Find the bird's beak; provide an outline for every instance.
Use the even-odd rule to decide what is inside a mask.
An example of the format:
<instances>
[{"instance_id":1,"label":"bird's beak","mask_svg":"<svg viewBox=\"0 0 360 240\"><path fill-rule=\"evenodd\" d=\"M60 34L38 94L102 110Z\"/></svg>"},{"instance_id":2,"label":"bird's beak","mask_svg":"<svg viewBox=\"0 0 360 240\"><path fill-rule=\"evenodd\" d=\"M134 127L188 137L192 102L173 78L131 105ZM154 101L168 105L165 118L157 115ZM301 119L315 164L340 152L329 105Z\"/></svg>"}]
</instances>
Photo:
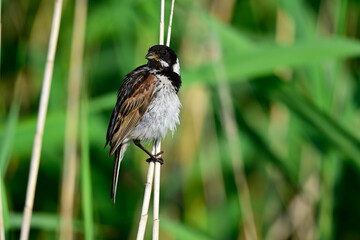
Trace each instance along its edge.
<instances>
[{"instance_id":1,"label":"bird's beak","mask_svg":"<svg viewBox=\"0 0 360 240\"><path fill-rule=\"evenodd\" d=\"M157 60L158 59L158 55L154 54L156 53L150 52L145 56L146 59L151 60Z\"/></svg>"}]
</instances>

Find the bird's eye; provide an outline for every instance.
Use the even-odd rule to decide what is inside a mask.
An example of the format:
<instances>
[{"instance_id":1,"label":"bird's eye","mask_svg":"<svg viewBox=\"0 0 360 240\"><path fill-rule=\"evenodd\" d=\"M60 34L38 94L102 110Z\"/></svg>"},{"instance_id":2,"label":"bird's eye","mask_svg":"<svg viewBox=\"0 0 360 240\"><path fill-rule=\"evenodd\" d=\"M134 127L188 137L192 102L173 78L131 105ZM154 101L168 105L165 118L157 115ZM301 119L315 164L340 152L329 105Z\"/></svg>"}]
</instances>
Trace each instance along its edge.
<instances>
[{"instance_id":1,"label":"bird's eye","mask_svg":"<svg viewBox=\"0 0 360 240\"><path fill-rule=\"evenodd\" d=\"M166 55L167 53L167 51L165 49L161 51L161 53L162 55Z\"/></svg>"}]
</instances>

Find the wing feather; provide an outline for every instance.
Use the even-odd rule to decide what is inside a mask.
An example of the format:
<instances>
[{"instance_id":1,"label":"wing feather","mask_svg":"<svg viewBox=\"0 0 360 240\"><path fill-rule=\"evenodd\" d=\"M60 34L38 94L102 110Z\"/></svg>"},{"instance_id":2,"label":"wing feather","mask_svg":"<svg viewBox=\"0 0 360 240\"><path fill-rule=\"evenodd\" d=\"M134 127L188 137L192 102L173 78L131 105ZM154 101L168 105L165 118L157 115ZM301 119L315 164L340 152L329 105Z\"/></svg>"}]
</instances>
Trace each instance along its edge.
<instances>
[{"instance_id":1,"label":"wing feather","mask_svg":"<svg viewBox=\"0 0 360 240\"><path fill-rule=\"evenodd\" d=\"M108 140L110 143L110 147L111 147L109 155L113 154L123 141L136 126L139 121L146 111L154 97L155 93L154 89L155 81L154 83L155 76L150 74L146 76L142 74L138 76L132 85L132 87L136 87L132 93L128 97L122 98L123 100L121 104L117 104L118 109L114 109L112 119L117 119L113 123L112 128L110 134L108 131ZM120 97L124 96L118 96L118 102Z\"/></svg>"}]
</instances>

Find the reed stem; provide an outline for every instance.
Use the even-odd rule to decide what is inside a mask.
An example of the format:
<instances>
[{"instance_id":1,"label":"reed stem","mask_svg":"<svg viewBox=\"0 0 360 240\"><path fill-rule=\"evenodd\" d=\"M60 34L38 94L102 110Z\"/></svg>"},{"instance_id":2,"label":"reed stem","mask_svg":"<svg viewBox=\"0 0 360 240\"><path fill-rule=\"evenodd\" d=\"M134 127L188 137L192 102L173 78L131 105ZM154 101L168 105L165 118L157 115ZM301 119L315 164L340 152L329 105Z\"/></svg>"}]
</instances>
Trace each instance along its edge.
<instances>
[{"instance_id":1,"label":"reed stem","mask_svg":"<svg viewBox=\"0 0 360 240\"><path fill-rule=\"evenodd\" d=\"M143 240L144 238L145 232L148 216L148 212L150 201L154 172L154 162L150 162L148 170L147 179L145 186L145 190L144 197L139 225L137 236L136 240ZM154 151L154 145L153 147L153 153Z\"/></svg>"},{"instance_id":2,"label":"reed stem","mask_svg":"<svg viewBox=\"0 0 360 240\"><path fill-rule=\"evenodd\" d=\"M72 222L74 205L74 199L76 184L76 180L79 157L78 156L78 134L79 112L79 107L82 77L82 68L86 21L87 9L87 0L76 0L75 5L74 20L74 24L72 36L72 41L70 61L70 66L68 82L68 92L67 109L65 134L64 153L64 159L63 170L60 209L61 220L60 229L60 240L71 240L73 237L73 226Z\"/></svg>"},{"instance_id":3,"label":"reed stem","mask_svg":"<svg viewBox=\"0 0 360 240\"><path fill-rule=\"evenodd\" d=\"M54 13L53 17L47 58L44 75L39 108L37 124L35 135L29 174L27 189L25 207L24 205L23 219L21 231L20 240L27 240L29 236L30 226L33 206L35 194L36 184L38 172L40 161L40 156L42 145L42 140L46 116L51 85L55 56L58 37L62 10L63 0L56 0L54 7Z\"/></svg>"},{"instance_id":4,"label":"reed stem","mask_svg":"<svg viewBox=\"0 0 360 240\"><path fill-rule=\"evenodd\" d=\"M173 16L174 8L175 0L172 0L172 2L170 16L168 28L167 37L166 46L168 46L169 48L170 44L171 32L172 28L172 24Z\"/></svg>"},{"instance_id":5,"label":"reed stem","mask_svg":"<svg viewBox=\"0 0 360 240\"><path fill-rule=\"evenodd\" d=\"M161 166L159 162L150 162L149 165L145 190L143 203L140 222L137 236L137 240L141 240L144 239L145 232L148 215L149 204L152 188L152 183L155 175L154 186L154 198L153 221L153 240L159 240L159 224L160 220L159 217L160 195L160 172ZM160 26L160 35L159 44L162 45L164 44L164 18L165 4L165 0L161 0ZM172 21L173 16L174 4L175 0L172 0L172 5L171 9L167 39L166 45L169 46L170 42ZM161 151L161 140L153 142L152 154L156 155L157 153Z\"/></svg>"},{"instance_id":6,"label":"reed stem","mask_svg":"<svg viewBox=\"0 0 360 240\"><path fill-rule=\"evenodd\" d=\"M159 224L160 220L159 217L160 197L160 174L161 166L159 162L155 162L154 191L154 200L153 219L153 240L158 240L159 238ZM159 141L154 141L153 146L154 144L153 150L153 154L155 154L161 151L161 142Z\"/></svg>"}]
</instances>

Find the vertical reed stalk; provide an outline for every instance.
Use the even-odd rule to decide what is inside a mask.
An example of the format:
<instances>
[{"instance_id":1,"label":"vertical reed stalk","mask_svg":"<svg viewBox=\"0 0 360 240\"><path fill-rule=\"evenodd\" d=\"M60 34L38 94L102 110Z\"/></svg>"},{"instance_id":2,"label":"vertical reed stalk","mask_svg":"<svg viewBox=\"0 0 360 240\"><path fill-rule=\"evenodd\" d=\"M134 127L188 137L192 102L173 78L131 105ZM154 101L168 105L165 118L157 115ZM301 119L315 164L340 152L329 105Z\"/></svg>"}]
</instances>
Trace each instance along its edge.
<instances>
[{"instance_id":1,"label":"vertical reed stalk","mask_svg":"<svg viewBox=\"0 0 360 240\"><path fill-rule=\"evenodd\" d=\"M151 193L152 183L155 174L154 196L153 231L153 240L159 239L159 210L160 188L160 171L161 167L160 163L156 162L150 162L148 170L147 179L145 190L143 203L141 217L137 236L137 240L141 240L144 238L146 226L148 215L148 211ZM162 45L164 44L164 20L165 4L165 0L161 0L160 26L160 31L159 44ZM172 3L167 40L167 47L170 43L171 31L171 27L173 14L174 4L174 0L172 2ZM161 146L161 141L154 141L152 150L152 154L156 154L160 152Z\"/></svg>"},{"instance_id":2,"label":"vertical reed stalk","mask_svg":"<svg viewBox=\"0 0 360 240\"><path fill-rule=\"evenodd\" d=\"M63 0L56 0L54 7L54 13L52 23L48 52L44 75L39 108L37 124L34 140L34 142L30 167L28 183L26 196L26 200L24 208L23 219L20 238L22 240L27 240L29 236L30 227L33 205L35 194L36 184L38 172L40 161L40 156L42 144L42 140L47 110L49 96L50 92L53 69L56 49L59 31L61 16Z\"/></svg>"},{"instance_id":3,"label":"vertical reed stalk","mask_svg":"<svg viewBox=\"0 0 360 240\"><path fill-rule=\"evenodd\" d=\"M155 174L154 187L154 198L153 219L153 240L158 240L159 238L159 223L160 221L159 216L160 194L160 172L161 166L159 162L155 162L155 170L154 176ZM160 33L160 39L159 41L160 45L164 45L164 20L165 4L165 0L161 0L161 6ZM153 145L154 145L152 153L156 154L161 151L161 142L160 140L158 141L154 141Z\"/></svg>"},{"instance_id":4,"label":"vertical reed stalk","mask_svg":"<svg viewBox=\"0 0 360 240\"><path fill-rule=\"evenodd\" d=\"M165 5L165 0L161 0L161 5L160 22L160 29L159 40L159 44L162 45L164 44L164 21Z\"/></svg>"},{"instance_id":5,"label":"vertical reed stalk","mask_svg":"<svg viewBox=\"0 0 360 240\"><path fill-rule=\"evenodd\" d=\"M145 232L148 215L148 211L154 175L155 175L154 186L154 192L153 227L153 240L159 240L159 224L160 220L159 218L160 184L160 172L161 166L159 162L150 162L149 165L145 190L143 203L140 222L137 236L137 240L141 240L144 239ZM164 20L165 4L165 0L161 0L160 26L160 35L159 44L162 45L164 44ZM168 32L167 37L167 41L166 45L169 46L170 42L171 34L171 30L173 14L175 0L172 0L172 4L170 16ZM161 140L153 142L152 154L156 155L157 153L161 151Z\"/></svg>"},{"instance_id":6,"label":"vertical reed stalk","mask_svg":"<svg viewBox=\"0 0 360 240\"><path fill-rule=\"evenodd\" d=\"M235 118L234 107L231 98L230 87L229 87L224 64L222 60L222 51L216 35L214 34L211 44L211 50L214 60L214 70L218 83L219 95L220 99L222 120L230 150L230 155L234 177L238 195L240 208L242 212L243 226L246 240L257 240L257 236L254 218L252 210L250 195L244 168L241 150L241 143ZM212 14L226 22L230 21L231 11L234 1L229 1L227 6L224 6L221 1L214 1L212 8Z\"/></svg>"},{"instance_id":7,"label":"vertical reed stalk","mask_svg":"<svg viewBox=\"0 0 360 240\"><path fill-rule=\"evenodd\" d=\"M256 228L252 210L249 190L245 174L240 146L241 146L235 119L235 115L233 111L233 104L230 97L230 89L227 83L225 68L219 59L215 64L214 68L216 77L219 83L218 85L222 114L222 121L225 128L226 137L230 148L230 156L232 164L239 201L239 203L242 213L243 222L245 237L248 240L257 240ZM212 51L219 54L220 50L218 46L218 42L214 41ZM220 56L215 57L220 59Z\"/></svg>"},{"instance_id":8,"label":"vertical reed stalk","mask_svg":"<svg viewBox=\"0 0 360 240\"><path fill-rule=\"evenodd\" d=\"M166 46L168 46L169 48L170 44L171 32L172 28L172 24L173 16L174 8L175 0L172 0L172 2L170 16L168 28L167 37Z\"/></svg>"},{"instance_id":9,"label":"vertical reed stalk","mask_svg":"<svg viewBox=\"0 0 360 240\"><path fill-rule=\"evenodd\" d=\"M67 107L66 124L64 150L64 159L61 194L61 208L60 213L61 217L60 232L60 240L71 240L73 237L73 226L72 221L74 205L74 198L76 183L76 179L78 164L78 140L79 105L80 99L83 55L85 32L87 9L87 0L77 0L75 3L74 22L70 61L70 66L68 82L68 96Z\"/></svg>"},{"instance_id":10,"label":"vertical reed stalk","mask_svg":"<svg viewBox=\"0 0 360 240\"><path fill-rule=\"evenodd\" d=\"M159 238L159 221L160 223L159 215L160 195L160 173L161 165L159 162L155 162L154 191L154 199L153 218L153 240L158 240ZM154 141L153 145L154 145L152 153L156 154L161 151L160 148L161 148L161 144L160 140L158 141Z\"/></svg>"},{"instance_id":11,"label":"vertical reed stalk","mask_svg":"<svg viewBox=\"0 0 360 240\"><path fill-rule=\"evenodd\" d=\"M147 181L146 181L144 197L139 225L137 236L136 240L143 240L144 238L145 232L148 216L148 212L150 201L154 172L154 162L150 162L149 165L147 177ZM153 146L153 154L154 152L155 146Z\"/></svg>"}]
</instances>

